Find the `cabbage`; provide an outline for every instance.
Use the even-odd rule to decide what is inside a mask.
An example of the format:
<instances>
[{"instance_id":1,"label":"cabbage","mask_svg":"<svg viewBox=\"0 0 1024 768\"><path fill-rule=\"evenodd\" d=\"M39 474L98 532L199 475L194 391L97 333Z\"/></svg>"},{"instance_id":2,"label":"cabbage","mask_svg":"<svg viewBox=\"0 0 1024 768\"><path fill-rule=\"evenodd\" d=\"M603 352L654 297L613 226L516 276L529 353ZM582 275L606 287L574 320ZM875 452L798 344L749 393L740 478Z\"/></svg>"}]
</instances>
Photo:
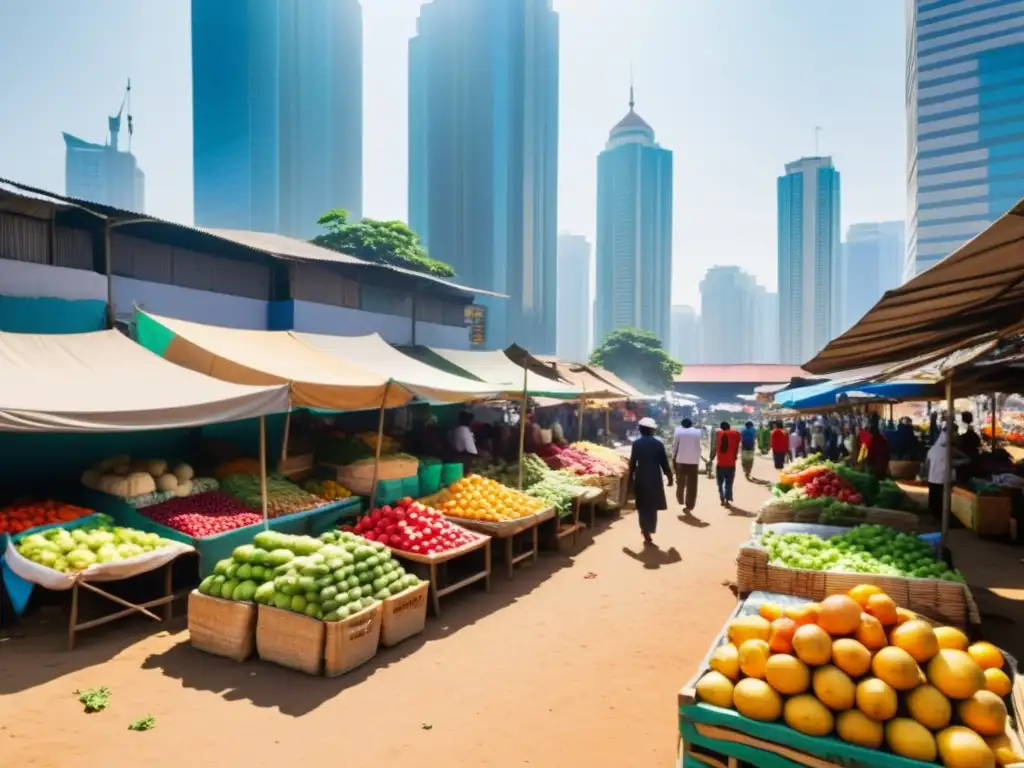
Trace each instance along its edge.
<instances>
[{"instance_id":1,"label":"cabbage","mask_svg":"<svg viewBox=\"0 0 1024 768\"><path fill-rule=\"evenodd\" d=\"M95 553L89 549L79 548L67 553L66 558L72 570L79 571L84 570L97 562L97 557Z\"/></svg>"}]
</instances>

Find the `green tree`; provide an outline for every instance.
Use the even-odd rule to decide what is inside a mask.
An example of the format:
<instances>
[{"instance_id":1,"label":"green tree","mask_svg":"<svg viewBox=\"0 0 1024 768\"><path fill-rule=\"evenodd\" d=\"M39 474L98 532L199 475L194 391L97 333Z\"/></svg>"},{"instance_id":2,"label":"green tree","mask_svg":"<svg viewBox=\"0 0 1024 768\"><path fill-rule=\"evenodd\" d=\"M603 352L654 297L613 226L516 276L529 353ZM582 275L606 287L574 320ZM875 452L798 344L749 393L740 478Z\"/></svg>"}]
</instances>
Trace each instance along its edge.
<instances>
[{"instance_id":1,"label":"green tree","mask_svg":"<svg viewBox=\"0 0 1024 768\"><path fill-rule=\"evenodd\" d=\"M411 269L439 277L454 277L455 273L451 266L428 256L417 235L403 221L383 221L365 218L358 222L350 222L348 210L334 209L318 218L318 224L327 231L311 240L314 244L348 254L368 261Z\"/></svg>"},{"instance_id":2,"label":"green tree","mask_svg":"<svg viewBox=\"0 0 1024 768\"><path fill-rule=\"evenodd\" d=\"M601 344L591 355L591 363L609 370L641 391L651 395L673 389L673 378L682 371L683 366L668 355L659 339L649 331L637 328L622 328L610 332Z\"/></svg>"}]
</instances>

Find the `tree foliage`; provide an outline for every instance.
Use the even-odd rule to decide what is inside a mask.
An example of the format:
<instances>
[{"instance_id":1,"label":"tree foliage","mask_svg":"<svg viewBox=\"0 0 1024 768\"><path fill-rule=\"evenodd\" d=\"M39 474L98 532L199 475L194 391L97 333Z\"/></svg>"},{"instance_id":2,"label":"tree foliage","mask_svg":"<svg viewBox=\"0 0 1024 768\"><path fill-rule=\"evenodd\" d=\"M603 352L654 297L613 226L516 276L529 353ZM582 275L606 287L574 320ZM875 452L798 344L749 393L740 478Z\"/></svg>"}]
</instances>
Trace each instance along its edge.
<instances>
[{"instance_id":1,"label":"tree foliage","mask_svg":"<svg viewBox=\"0 0 1024 768\"><path fill-rule=\"evenodd\" d=\"M318 222L326 231L311 240L314 244L348 254L368 261L411 269L439 277L454 277L455 273L451 266L428 256L417 235L403 221L383 221L365 218L358 222L350 222L348 210L334 209L319 217Z\"/></svg>"},{"instance_id":2,"label":"tree foliage","mask_svg":"<svg viewBox=\"0 0 1024 768\"><path fill-rule=\"evenodd\" d=\"M649 331L637 328L622 328L610 332L601 344L591 355L591 363L609 370L641 391L651 395L673 389L673 378L682 371L683 366L668 355L658 338Z\"/></svg>"}]
</instances>

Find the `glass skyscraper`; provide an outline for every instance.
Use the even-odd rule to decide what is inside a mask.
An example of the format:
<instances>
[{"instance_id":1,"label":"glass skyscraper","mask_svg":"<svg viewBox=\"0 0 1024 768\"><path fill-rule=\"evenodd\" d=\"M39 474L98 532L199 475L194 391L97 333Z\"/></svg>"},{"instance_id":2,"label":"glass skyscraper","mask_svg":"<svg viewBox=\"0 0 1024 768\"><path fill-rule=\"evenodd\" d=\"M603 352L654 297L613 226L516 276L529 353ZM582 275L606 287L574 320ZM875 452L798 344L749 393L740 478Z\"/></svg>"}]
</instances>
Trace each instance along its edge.
<instances>
[{"instance_id":1,"label":"glass skyscraper","mask_svg":"<svg viewBox=\"0 0 1024 768\"><path fill-rule=\"evenodd\" d=\"M587 362L591 350L590 331L592 308L590 284L591 244L583 235L562 232L558 238L557 290L557 336L556 355L563 360L577 362Z\"/></svg>"},{"instance_id":2,"label":"glass skyscraper","mask_svg":"<svg viewBox=\"0 0 1024 768\"><path fill-rule=\"evenodd\" d=\"M656 144L654 129L636 113L631 88L628 114L611 129L605 150L598 156L597 264L595 314L595 346L600 345L609 331L626 327L638 327L653 332L668 350L671 342L673 159L672 152Z\"/></svg>"},{"instance_id":3,"label":"glass skyscraper","mask_svg":"<svg viewBox=\"0 0 1024 768\"><path fill-rule=\"evenodd\" d=\"M409 44L409 221L433 257L450 264L464 283L509 295L507 300L480 299L487 307L486 345L495 349L515 342L537 353L554 354L556 345L556 302L559 22L549 0L432 0L421 7L416 35Z\"/></svg>"},{"instance_id":4,"label":"glass skyscraper","mask_svg":"<svg viewBox=\"0 0 1024 768\"><path fill-rule=\"evenodd\" d=\"M907 0L907 57L906 95L908 210L904 278L908 278L930 267L980 232L1024 197L1024 2L1017 0Z\"/></svg>"},{"instance_id":5,"label":"glass skyscraper","mask_svg":"<svg viewBox=\"0 0 1024 768\"><path fill-rule=\"evenodd\" d=\"M840 309L841 325L835 329L837 334L846 331L862 318L887 291L897 287L902 281L905 248L904 243L904 222L899 221L850 224L843 244L836 296L840 298Z\"/></svg>"},{"instance_id":6,"label":"glass skyscraper","mask_svg":"<svg viewBox=\"0 0 1024 768\"><path fill-rule=\"evenodd\" d=\"M834 168L831 157L808 157L786 164L784 175L777 180L778 217L778 299L780 362L787 364L801 364L810 359L832 339L834 326L838 323L834 295L840 251L840 173Z\"/></svg>"},{"instance_id":7,"label":"glass skyscraper","mask_svg":"<svg viewBox=\"0 0 1024 768\"><path fill-rule=\"evenodd\" d=\"M362 20L359 0L192 0L194 218L197 226L268 231L307 239L320 232L316 219L331 208L346 208L355 219L362 215Z\"/></svg>"}]
</instances>

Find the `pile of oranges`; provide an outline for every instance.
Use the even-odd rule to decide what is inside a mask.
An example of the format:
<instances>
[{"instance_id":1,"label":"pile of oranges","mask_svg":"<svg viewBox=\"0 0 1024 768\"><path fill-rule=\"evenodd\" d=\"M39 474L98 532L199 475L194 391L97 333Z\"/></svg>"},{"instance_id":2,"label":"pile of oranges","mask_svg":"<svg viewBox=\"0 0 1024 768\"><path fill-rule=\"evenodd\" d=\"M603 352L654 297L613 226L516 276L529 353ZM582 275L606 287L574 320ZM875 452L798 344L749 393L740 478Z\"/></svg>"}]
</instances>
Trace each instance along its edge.
<instances>
[{"instance_id":1,"label":"pile of oranges","mask_svg":"<svg viewBox=\"0 0 1024 768\"><path fill-rule=\"evenodd\" d=\"M93 510L54 500L35 501L31 500L20 500L0 509L0 533L19 533L39 526L69 522L87 515L93 514Z\"/></svg>"},{"instance_id":2,"label":"pile of oranges","mask_svg":"<svg viewBox=\"0 0 1024 768\"><path fill-rule=\"evenodd\" d=\"M449 517L486 522L505 522L520 519L537 513L545 507L545 502L508 487L495 480L473 474L462 478L440 493L433 501L433 505Z\"/></svg>"}]
</instances>

